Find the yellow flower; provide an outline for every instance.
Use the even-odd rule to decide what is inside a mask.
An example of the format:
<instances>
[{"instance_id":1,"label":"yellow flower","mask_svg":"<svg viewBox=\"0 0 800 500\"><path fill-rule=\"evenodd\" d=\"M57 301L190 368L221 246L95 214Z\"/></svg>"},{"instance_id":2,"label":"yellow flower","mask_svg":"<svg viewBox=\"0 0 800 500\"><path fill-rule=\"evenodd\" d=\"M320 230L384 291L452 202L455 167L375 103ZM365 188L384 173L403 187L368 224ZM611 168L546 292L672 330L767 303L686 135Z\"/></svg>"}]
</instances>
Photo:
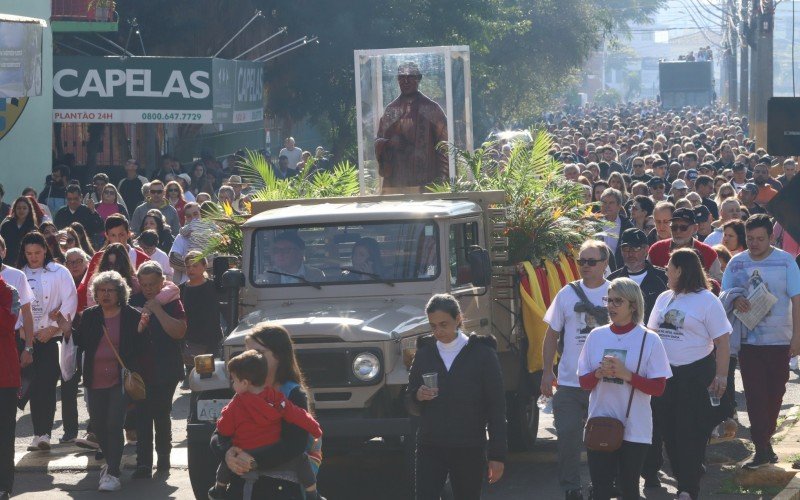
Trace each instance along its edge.
<instances>
[{"instance_id":1,"label":"yellow flower","mask_svg":"<svg viewBox=\"0 0 800 500\"><path fill-rule=\"evenodd\" d=\"M232 216L233 212L232 205L228 202L226 201L222 203L222 207L224 211L227 216Z\"/></svg>"}]
</instances>

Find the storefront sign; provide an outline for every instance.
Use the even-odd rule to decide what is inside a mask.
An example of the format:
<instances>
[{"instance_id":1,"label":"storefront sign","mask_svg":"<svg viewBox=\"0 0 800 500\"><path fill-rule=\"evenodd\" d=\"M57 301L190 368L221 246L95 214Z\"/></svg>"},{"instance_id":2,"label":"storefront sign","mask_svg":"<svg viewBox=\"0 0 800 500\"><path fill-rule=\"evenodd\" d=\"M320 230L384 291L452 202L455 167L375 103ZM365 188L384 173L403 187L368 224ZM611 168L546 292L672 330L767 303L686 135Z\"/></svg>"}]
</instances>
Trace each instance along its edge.
<instances>
[{"instance_id":1,"label":"storefront sign","mask_svg":"<svg viewBox=\"0 0 800 500\"><path fill-rule=\"evenodd\" d=\"M114 57L57 57L54 62L53 89L54 95L53 118L54 122L189 123L241 123L260 120L263 115L263 94L262 65L257 63L206 58Z\"/></svg>"}]
</instances>

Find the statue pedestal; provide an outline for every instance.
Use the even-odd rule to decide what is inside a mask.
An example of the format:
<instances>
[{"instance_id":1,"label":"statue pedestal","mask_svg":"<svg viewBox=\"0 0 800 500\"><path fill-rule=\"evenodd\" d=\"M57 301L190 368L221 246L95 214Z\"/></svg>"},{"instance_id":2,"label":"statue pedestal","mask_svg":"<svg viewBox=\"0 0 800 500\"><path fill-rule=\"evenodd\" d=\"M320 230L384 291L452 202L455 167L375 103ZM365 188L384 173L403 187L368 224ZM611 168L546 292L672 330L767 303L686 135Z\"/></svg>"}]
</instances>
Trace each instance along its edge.
<instances>
[{"instance_id":1,"label":"statue pedestal","mask_svg":"<svg viewBox=\"0 0 800 500\"><path fill-rule=\"evenodd\" d=\"M400 95L397 79L398 66L407 61L418 64L423 77L419 85L419 91L440 105L446 116L449 141L460 149L473 150L470 74L470 55L468 46L442 46L370 50L358 50L354 52L356 93L359 177L362 195L379 194L381 185L374 145L381 117L387 105ZM449 174L451 178L456 177L456 166L452 154L449 159Z\"/></svg>"}]
</instances>

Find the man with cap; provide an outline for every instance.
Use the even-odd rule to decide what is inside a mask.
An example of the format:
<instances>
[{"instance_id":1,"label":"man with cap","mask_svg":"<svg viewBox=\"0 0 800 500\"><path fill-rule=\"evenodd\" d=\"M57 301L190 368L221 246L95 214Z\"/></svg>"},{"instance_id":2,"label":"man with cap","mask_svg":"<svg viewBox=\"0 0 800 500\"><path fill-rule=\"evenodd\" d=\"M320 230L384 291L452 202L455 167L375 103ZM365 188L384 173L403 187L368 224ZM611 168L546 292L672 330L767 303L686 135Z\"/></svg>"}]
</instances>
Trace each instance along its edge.
<instances>
[{"instance_id":1,"label":"man with cap","mask_svg":"<svg viewBox=\"0 0 800 500\"><path fill-rule=\"evenodd\" d=\"M226 183L234 190L234 199L231 205L234 210L240 213L249 213L243 202L245 201L243 197L243 188L247 186L243 184L241 176L237 175L231 175Z\"/></svg>"},{"instance_id":2,"label":"man with cap","mask_svg":"<svg viewBox=\"0 0 800 500\"><path fill-rule=\"evenodd\" d=\"M440 143L448 141L447 121L443 110L437 103L420 92L418 87L422 77L418 64L412 62L405 62L398 67L397 79L400 89L400 95L386 107L380 121L375 142L375 154L379 164L379 174L382 180L381 193L421 192L429 184L446 181L449 177L449 165L446 152L437 147Z\"/></svg>"},{"instance_id":3,"label":"man with cap","mask_svg":"<svg viewBox=\"0 0 800 500\"><path fill-rule=\"evenodd\" d=\"M612 282L615 278L627 277L639 284L644 299L645 311L645 318L649 318L650 314L659 295L667 289L667 278L665 269L653 265L648 259L648 253L649 247L645 233L637 228L629 228L622 233L619 245L622 250L622 257L624 265L609 275L607 279ZM653 412L653 430L652 443L648 450L641 472L641 476L645 481L645 488L657 488L661 486L658 472L663 465L662 440L656 419L656 412Z\"/></svg>"},{"instance_id":4,"label":"man with cap","mask_svg":"<svg viewBox=\"0 0 800 500\"><path fill-rule=\"evenodd\" d=\"M704 205L700 205L694 208L695 218L698 228L697 226L696 238L701 241L704 241L706 237L714 231L714 228L711 224L713 220L709 209Z\"/></svg>"},{"instance_id":5,"label":"man with cap","mask_svg":"<svg viewBox=\"0 0 800 500\"><path fill-rule=\"evenodd\" d=\"M689 189L690 190L694 190L695 182L699 176L698 171L694 168L686 170L684 179Z\"/></svg>"},{"instance_id":6,"label":"man with cap","mask_svg":"<svg viewBox=\"0 0 800 500\"><path fill-rule=\"evenodd\" d=\"M752 181L759 189L755 202L761 206L766 206L769 202L778 192L782 186L770 176L770 161L765 160L770 157L763 157L754 168Z\"/></svg>"},{"instance_id":7,"label":"man with cap","mask_svg":"<svg viewBox=\"0 0 800 500\"><path fill-rule=\"evenodd\" d=\"M665 192L666 188L666 184L663 178L659 177L652 177L647 183L648 188L650 195L650 197L656 204L661 201L666 201L666 197Z\"/></svg>"},{"instance_id":8,"label":"man with cap","mask_svg":"<svg viewBox=\"0 0 800 500\"><path fill-rule=\"evenodd\" d=\"M756 199L759 193L759 188L755 183L749 182L738 192L738 198L742 206L748 210L751 215L766 213L766 211L763 207L756 203Z\"/></svg>"},{"instance_id":9,"label":"man with cap","mask_svg":"<svg viewBox=\"0 0 800 500\"><path fill-rule=\"evenodd\" d=\"M672 182L670 193L670 196L668 197L668 201L675 203L682 199L688 194L689 188L686 182L682 179L678 178Z\"/></svg>"},{"instance_id":10,"label":"man with cap","mask_svg":"<svg viewBox=\"0 0 800 500\"><path fill-rule=\"evenodd\" d=\"M703 266L712 278L720 280L722 275L720 263L716 252L713 248L698 240L694 236L697 231L697 223L693 209L687 208L679 208L674 211L671 220L671 238L658 241L651 246L648 253L651 262L657 266L666 267L672 252L679 248L693 248L700 256Z\"/></svg>"}]
</instances>

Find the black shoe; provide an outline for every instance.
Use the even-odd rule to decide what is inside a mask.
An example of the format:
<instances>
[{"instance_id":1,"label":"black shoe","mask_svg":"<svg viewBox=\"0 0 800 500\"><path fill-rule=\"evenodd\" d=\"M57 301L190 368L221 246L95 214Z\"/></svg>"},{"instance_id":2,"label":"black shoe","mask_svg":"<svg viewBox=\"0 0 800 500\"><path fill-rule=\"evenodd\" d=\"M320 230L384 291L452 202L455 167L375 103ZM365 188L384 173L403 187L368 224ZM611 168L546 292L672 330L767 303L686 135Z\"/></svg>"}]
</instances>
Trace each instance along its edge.
<instances>
[{"instance_id":1,"label":"black shoe","mask_svg":"<svg viewBox=\"0 0 800 500\"><path fill-rule=\"evenodd\" d=\"M227 486L215 485L208 490L208 496L209 500L222 500L226 498L227 490Z\"/></svg>"},{"instance_id":2,"label":"black shoe","mask_svg":"<svg viewBox=\"0 0 800 500\"><path fill-rule=\"evenodd\" d=\"M66 433L59 439L60 444L70 443L74 442L78 436L77 430L76 432Z\"/></svg>"},{"instance_id":3,"label":"black shoe","mask_svg":"<svg viewBox=\"0 0 800 500\"><path fill-rule=\"evenodd\" d=\"M644 488L648 488L657 489L661 488L661 483L659 478L657 474L653 475L649 475L644 477Z\"/></svg>"},{"instance_id":4,"label":"black shoe","mask_svg":"<svg viewBox=\"0 0 800 500\"><path fill-rule=\"evenodd\" d=\"M95 452L95 457L94 457L96 461L100 461L104 460L104 453L101 451L99 450Z\"/></svg>"},{"instance_id":5,"label":"black shoe","mask_svg":"<svg viewBox=\"0 0 800 500\"><path fill-rule=\"evenodd\" d=\"M166 454L163 455L159 454L157 461L157 471L162 472L169 471L171 466L170 459L170 455Z\"/></svg>"},{"instance_id":6,"label":"black shoe","mask_svg":"<svg viewBox=\"0 0 800 500\"><path fill-rule=\"evenodd\" d=\"M771 464L771 458L769 455L756 453L752 460L743 465L743 469L756 470L767 465Z\"/></svg>"},{"instance_id":7,"label":"black shoe","mask_svg":"<svg viewBox=\"0 0 800 500\"><path fill-rule=\"evenodd\" d=\"M137 466L136 470L132 473L132 479L148 479L152 478L152 468L147 466Z\"/></svg>"},{"instance_id":8,"label":"black shoe","mask_svg":"<svg viewBox=\"0 0 800 500\"><path fill-rule=\"evenodd\" d=\"M582 490L580 489L572 489L574 490L570 490L565 493L565 500L583 500Z\"/></svg>"}]
</instances>

